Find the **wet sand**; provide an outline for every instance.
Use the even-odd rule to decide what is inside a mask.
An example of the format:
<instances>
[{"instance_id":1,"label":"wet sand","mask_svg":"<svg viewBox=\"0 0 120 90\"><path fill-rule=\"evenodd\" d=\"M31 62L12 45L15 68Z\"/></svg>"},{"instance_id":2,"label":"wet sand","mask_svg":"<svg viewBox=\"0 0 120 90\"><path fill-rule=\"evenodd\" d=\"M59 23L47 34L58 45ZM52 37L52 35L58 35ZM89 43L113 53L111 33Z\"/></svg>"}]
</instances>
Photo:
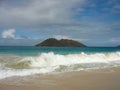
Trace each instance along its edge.
<instances>
[{"instance_id":1,"label":"wet sand","mask_svg":"<svg viewBox=\"0 0 120 90\"><path fill-rule=\"evenodd\" d=\"M58 74L52 74L46 75L48 74L41 75L37 75L33 77L34 76L19 77L5 78L7 79L0 80L0 90L120 90L120 68L109 68L107 69L92 70L88 71L70 72Z\"/></svg>"}]
</instances>

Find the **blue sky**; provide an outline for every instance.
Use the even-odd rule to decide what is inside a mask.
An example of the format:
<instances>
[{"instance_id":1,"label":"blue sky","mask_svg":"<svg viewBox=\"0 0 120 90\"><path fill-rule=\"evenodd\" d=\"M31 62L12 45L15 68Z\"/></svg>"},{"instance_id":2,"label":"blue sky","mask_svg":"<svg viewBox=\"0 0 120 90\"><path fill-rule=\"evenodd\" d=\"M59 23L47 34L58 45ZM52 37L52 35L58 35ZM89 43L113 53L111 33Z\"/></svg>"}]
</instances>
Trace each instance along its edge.
<instances>
[{"instance_id":1,"label":"blue sky","mask_svg":"<svg viewBox=\"0 0 120 90\"><path fill-rule=\"evenodd\" d=\"M0 45L8 45L29 46L27 45L32 46L48 38L67 39L73 39L83 43L89 46L116 46L120 44L120 0L18 0L0 0Z\"/></svg>"}]
</instances>

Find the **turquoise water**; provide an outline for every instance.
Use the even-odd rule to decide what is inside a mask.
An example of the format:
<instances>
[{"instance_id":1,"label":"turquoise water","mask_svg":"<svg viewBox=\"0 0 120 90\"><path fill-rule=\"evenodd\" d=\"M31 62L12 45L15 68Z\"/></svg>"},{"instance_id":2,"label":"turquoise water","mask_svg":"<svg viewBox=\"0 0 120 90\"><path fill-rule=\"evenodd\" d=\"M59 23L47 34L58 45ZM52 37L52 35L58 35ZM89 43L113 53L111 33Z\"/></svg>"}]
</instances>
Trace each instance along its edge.
<instances>
[{"instance_id":1,"label":"turquoise water","mask_svg":"<svg viewBox=\"0 0 120 90\"><path fill-rule=\"evenodd\" d=\"M114 47L32 47L10 46L1 46L0 49L0 79L16 76L23 76L39 74L46 73L66 72L77 71L86 70L97 69L113 67L119 67L120 65L120 48Z\"/></svg>"},{"instance_id":2,"label":"turquoise water","mask_svg":"<svg viewBox=\"0 0 120 90\"><path fill-rule=\"evenodd\" d=\"M30 55L34 56L38 55L42 53L54 52L56 54L68 54L83 53L81 52L88 53L97 53L112 52L116 52L120 51L120 48L114 47L41 47L27 46L0 46L0 54L12 54L21 55L25 55L32 56Z\"/></svg>"}]
</instances>

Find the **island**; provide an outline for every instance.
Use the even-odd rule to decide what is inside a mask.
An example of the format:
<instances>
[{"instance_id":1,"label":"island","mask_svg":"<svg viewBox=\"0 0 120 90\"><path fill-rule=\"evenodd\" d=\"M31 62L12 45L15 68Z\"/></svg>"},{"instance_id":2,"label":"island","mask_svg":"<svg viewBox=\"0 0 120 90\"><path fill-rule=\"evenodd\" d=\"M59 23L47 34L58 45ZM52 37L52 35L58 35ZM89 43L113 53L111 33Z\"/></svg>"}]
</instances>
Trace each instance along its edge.
<instances>
[{"instance_id":1,"label":"island","mask_svg":"<svg viewBox=\"0 0 120 90\"><path fill-rule=\"evenodd\" d=\"M58 40L54 38L50 38L40 43L35 45L35 46L39 47L37 46L43 46L56 47L85 47L87 46L77 41L68 39L64 39Z\"/></svg>"},{"instance_id":2,"label":"island","mask_svg":"<svg viewBox=\"0 0 120 90\"><path fill-rule=\"evenodd\" d=\"M120 45L116 46L120 48Z\"/></svg>"}]
</instances>

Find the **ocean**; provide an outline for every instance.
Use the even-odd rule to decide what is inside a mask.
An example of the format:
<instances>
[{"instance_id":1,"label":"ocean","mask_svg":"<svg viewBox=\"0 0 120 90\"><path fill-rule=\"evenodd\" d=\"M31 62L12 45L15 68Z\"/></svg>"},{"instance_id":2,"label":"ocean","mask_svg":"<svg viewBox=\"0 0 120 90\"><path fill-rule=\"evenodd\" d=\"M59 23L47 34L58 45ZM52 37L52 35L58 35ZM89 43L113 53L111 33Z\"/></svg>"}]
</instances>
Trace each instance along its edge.
<instances>
[{"instance_id":1,"label":"ocean","mask_svg":"<svg viewBox=\"0 0 120 90\"><path fill-rule=\"evenodd\" d=\"M86 70L96 69L116 67L120 66L120 48L114 47L43 47L25 46L0 46L0 79L2 79L15 76L23 76L39 74L43 74L68 72Z\"/></svg>"}]
</instances>

